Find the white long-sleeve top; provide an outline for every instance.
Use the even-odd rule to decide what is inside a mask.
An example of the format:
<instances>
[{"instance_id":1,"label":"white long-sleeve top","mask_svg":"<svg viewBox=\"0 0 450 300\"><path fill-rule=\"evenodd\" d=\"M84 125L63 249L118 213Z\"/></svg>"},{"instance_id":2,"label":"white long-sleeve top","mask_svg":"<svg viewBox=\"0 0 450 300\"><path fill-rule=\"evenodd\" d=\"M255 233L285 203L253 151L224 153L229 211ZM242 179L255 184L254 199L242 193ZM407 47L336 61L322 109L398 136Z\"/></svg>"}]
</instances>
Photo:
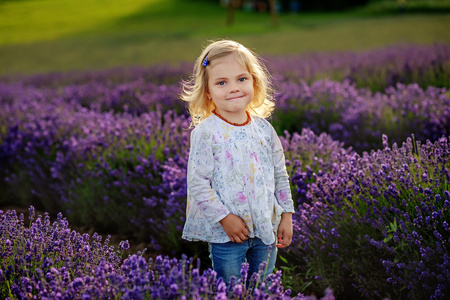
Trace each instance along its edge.
<instances>
[{"instance_id":1,"label":"white long-sleeve top","mask_svg":"<svg viewBox=\"0 0 450 300\"><path fill-rule=\"evenodd\" d=\"M237 215L243 219L249 230L249 238L259 237L266 245L275 243L276 233L283 212L295 212L286 168L284 152L279 138L271 124L264 119L252 115L250 123L244 126L234 126L225 122L213 114L198 125L191 133L191 145L188 164L187 177L187 203L186 220L183 231L182 237L187 240L217 243L229 242L230 240L219 221L230 213Z\"/></svg>"}]
</instances>

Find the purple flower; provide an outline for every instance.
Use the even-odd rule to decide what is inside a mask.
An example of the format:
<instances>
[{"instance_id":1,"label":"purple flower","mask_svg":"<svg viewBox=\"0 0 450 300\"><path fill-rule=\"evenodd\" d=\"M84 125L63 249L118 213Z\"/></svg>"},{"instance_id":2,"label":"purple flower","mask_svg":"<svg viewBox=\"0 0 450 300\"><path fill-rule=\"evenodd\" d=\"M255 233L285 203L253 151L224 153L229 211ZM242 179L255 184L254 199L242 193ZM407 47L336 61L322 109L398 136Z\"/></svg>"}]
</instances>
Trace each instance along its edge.
<instances>
[{"instance_id":1,"label":"purple flower","mask_svg":"<svg viewBox=\"0 0 450 300\"><path fill-rule=\"evenodd\" d=\"M445 221L443 221L443 226L446 231L449 231L450 229L450 228L449 224Z\"/></svg>"}]
</instances>

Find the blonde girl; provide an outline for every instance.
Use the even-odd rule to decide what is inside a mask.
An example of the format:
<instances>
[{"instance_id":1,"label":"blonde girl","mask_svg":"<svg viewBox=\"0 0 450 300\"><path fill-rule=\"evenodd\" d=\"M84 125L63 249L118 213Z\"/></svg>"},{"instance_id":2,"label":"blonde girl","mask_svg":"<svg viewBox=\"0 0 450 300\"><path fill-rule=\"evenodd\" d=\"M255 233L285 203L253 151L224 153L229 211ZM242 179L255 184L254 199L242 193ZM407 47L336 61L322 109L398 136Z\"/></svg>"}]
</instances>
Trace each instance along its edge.
<instances>
[{"instance_id":1,"label":"blonde girl","mask_svg":"<svg viewBox=\"0 0 450 300\"><path fill-rule=\"evenodd\" d=\"M276 132L267 120L274 108L273 92L267 70L254 53L239 43L229 40L214 41L206 47L195 63L193 76L190 81L183 83L182 99L188 102L192 122L191 145L188 165L187 178L188 191L186 221L183 231L183 238L192 241L204 241L208 242L212 265L217 274L227 282L233 277L239 278L242 262L249 262L249 275L258 270L261 263L267 263L265 276L273 271L276 259L277 249L289 246L292 239L292 214L294 210L282 146Z\"/></svg>"}]
</instances>

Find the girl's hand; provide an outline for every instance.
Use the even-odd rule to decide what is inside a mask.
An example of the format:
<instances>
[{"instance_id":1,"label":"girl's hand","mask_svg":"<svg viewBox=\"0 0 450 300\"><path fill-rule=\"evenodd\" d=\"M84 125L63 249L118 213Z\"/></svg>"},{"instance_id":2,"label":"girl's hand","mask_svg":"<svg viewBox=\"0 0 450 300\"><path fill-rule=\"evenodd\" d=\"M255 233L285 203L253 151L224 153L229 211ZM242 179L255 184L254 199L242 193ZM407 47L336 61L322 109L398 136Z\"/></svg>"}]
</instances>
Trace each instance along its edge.
<instances>
[{"instance_id":1,"label":"girl's hand","mask_svg":"<svg viewBox=\"0 0 450 300\"><path fill-rule=\"evenodd\" d=\"M281 220L278 229L277 233L278 243L276 246L278 248L284 248L290 245L292 241L293 232L292 217L292 213L283 213L281 216Z\"/></svg>"},{"instance_id":2,"label":"girl's hand","mask_svg":"<svg viewBox=\"0 0 450 300\"><path fill-rule=\"evenodd\" d=\"M248 237L249 232L244 221L239 217L231 213L221 220L220 221L220 222L226 233L230 239L231 243L232 242L242 243L249 238Z\"/></svg>"}]
</instances>

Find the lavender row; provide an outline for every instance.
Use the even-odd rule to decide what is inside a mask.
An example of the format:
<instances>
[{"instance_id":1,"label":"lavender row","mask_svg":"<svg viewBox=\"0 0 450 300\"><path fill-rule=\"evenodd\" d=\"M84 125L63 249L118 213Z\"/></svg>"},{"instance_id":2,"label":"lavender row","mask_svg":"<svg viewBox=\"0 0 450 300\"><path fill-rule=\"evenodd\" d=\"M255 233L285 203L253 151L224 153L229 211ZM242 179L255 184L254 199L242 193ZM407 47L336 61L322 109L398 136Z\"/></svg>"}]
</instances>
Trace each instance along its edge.
<instances>
[{"instance_id":1,"label":"lavender row","mask_svg":"<svg viewBox=\"0 0 450 300\"><path fill-rule=\"evenodd\" d=\"M291 298L289 290L285 290L281 281L281 271L270 275L264 280L260 279L265 269L262 263L260 272L248 275L248 264L243 264L241 272L242 278L237 280L233 279L228 283L217 277L213 270L207 268L201 274L200 261L184 256L180 259L160 256L146 260L140 251L122 260L123 252L129 248L129 241L121 241L117 248L109 245L110 239L109 235L103 243L102 236L95 233L91 236L70 229L68 221L59 213L56 220L51 224L49 213L35 218L34 206L30 206L29 227L25 227L23 213L18 217L15 210L0 211L0 298L5 299L201 299L298 299L313 300L317 297L300 294ZM326 290L324 300L334 300L332 290Z\"/></svg>"},{"instance_id":2,"label":"lavender row","mask_svg":"<svg viewBox=\"0 0 450 300\"><path fill-rule=\"evenodd\" d=\"M386 89L384 93L373 93L365 89L358 89L347 80L341 83L328 80L319 80L310 85L304 82L290 83L280 83L278 87L281 92L278 96L277 110L274 116L274 126L280 134L284 130L291 132L299 131L303 128L309 128L317 134L325 132L331 135L333 139L342 141L348 147L350 146L359 153L380 148L382 135L388 135L392 141L400 143L412 134L415 134L418 140L435 140L442 136L450 135L450 96L446 88L428 87L425 91L416 84L404 85L400 84Z\"/></svg>"},{"instance_id":3,"label":"lavender row","mask_svg":"<svg viewBox=\"0 0 450 300\"><path fill-rule=\"evenodd\" d=\"M118 85L135 81L141 80L159 85L166 85L177 84L183 76L187 78L192 71L193 63L181 63L176 66L165 64L160 64L147 67L141 67L137 66L129 67L126 66L103 70L85 71L53 72L49 73L29 75L17 74L7 75L0 77L0 82L7 83L18 83L27 86L42 89L49 88L53 89L67 86L78 85L82 85L94 83L107 83L113 85Z\"/></svg>"},{"instance_id":4,"label":"lavender row","mask_svg":"<svg viewBox=\"0 0 450 300\"><path fill-rule=\"evenodd\" d=\"M268 56L264 58L269 70L276 80L286 82L297 82L303 79L310 84L319 79L330 79L336 81L348 80L360 88L366 88L372 91L383 91L390 86L394 86L398 83L407 84L416 83L425 90L428 86L443 87L450 87L450 48L448 44L423 45L413 45L401 44L398 45L358 52L349 51L333 53L311 53L287 56ZM27 86L32 86L38 88L54 88L95 83L109 83L115 85L132 82L140 80L159 85L167 85L178 84L181 79L187 79L192 70L192 63L182 63L177 66L165 64L147 67L121 67L109 70L42 74L30 75L2 76L0 82L17 82Z\"/></svg>"},{"instance_id":5,"label":"lavender row","mask_svg":"<svg viewBox=\"0 0 450 300\"><path fill-rule=\"evenodd\" d=\"M273 117L273 124L279 134L283 134L285 130L292 132L300 132L302 128L310 128L317 134L327 132L333 139L343 141L346 147L350 146L359 153L380 148L382 134L388 135L392 141L400 143L414 133L419 140L435 140L450 133L450 96L446 88L429 87L424 90L416 84L405 85L399 84L386 90L382 93L373 93L365 89L359 89L348 81L338 82L327 80L319 80L309 85L304 81L291 82L283 81L277 82L277 108ZM69 109L79 111L80 107L97 113L108 112L115 114L123 112L136 115L157 111L164 112L172 110L179 114L187 116L185 105L179 99L180 85L158 85L140 80L121 84L94 82L87 84L66 86L62 89L44 88L39 89L18 84L0 84L0 102L3 106L14 110L25 102L35 101L39 102L65 102Z\"/></svg>"},{"instance_id":6,"label":"lavender row","mask_svg":"<svg viewBox=\"0 0 450 300\"><path fill-rule=\"evenodd\" d=\"M308 184L304 198L298 198L299 204L294 217L294 247L290 249L290 262L302 268L301 274L314 274L310 284L318 289L324 286L336 287L336 293L350 298L431 299L447 299L450 295L450 193L450 140L444 137L434 142L421 143L410 138L399 148L396 143L389 147L387 137L383 136L384 149L361 156L354 153L341 154L338 163L330 165L325 175L311 169L309 177L316 179ZM293 182L299 189L303 189L307 178L303 174L298 181L294 175ZM342 284L345 277L347 284Z\"/></svg>"},{"instance_id":7,"label":"lavender row","mask_svg":"<svg viewBox=\"0 0 450 300\"><path fill-rule=\"evenodd\" d=\"M319 79L331 79L335 81L347 80L361 88L366 88L372 91L382 91L399 83L405 84L416 83L423 88L430 86L443 87L450 87L450 47L446 44L436 44L431 46L411 45L403 44L360 52L318 53L314 53L298 56L288 56L268 57L267 61L269 69L276 79L287 82L291 81L296 82L300 80L304 80L311 83Z\"/></svg>"}]
</instances>

